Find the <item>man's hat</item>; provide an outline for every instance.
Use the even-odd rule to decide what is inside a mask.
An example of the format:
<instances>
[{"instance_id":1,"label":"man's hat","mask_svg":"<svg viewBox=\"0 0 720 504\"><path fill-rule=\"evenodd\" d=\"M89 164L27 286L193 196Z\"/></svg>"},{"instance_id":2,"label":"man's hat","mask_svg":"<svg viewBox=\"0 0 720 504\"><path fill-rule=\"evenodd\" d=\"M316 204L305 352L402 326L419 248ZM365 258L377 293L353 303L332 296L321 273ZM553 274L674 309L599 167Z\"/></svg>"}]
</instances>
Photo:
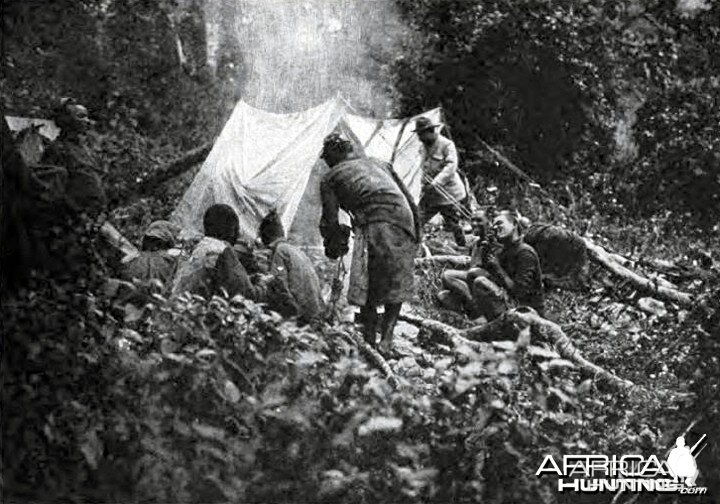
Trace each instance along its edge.
<instances>
[{"instance_id":1,"label":"man's hat","mask_svg":"<svg viewBox=\"0 0 720 504\"><path fill-rule=\"evenodd\" d=\"M151 223L148 227L144 234L145 237L151 238L155 238L171 245L175 242L179 230L176 225L164 220L159 220Z\"/></svg>"},{"instance_id":2,"label":"man's hat","mask_svg":"<svg viewBox=\"0 0 720 504\"><path fill-rule=\"evenodd\" d=\"M415 129L412 131L418 133L426 130L433 129L440 126L440 124L434 124L429 118L421 117L416 120L415 125Z\"/></svg>"}]
</instances>

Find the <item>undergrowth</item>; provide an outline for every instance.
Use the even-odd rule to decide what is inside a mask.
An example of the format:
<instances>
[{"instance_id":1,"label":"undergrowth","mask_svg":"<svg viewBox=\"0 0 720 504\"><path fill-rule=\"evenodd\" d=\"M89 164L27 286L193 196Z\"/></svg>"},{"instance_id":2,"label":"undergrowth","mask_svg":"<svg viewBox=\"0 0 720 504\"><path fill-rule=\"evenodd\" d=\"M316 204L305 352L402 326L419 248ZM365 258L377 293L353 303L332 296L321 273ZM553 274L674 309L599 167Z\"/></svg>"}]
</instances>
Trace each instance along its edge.
<instances>
[{"instance_id":1,"label":"undergrowth","mask_svg":"<svg viewBox=\"0 0 720 504\"><path fill-rule=\"evenodd\" d=\"M95 253L92 227L85 228L72 271L51 280L39 278L15 298L4 302L3 482L6 501L179 502L438 502L487 500L493 502L564 502L552 478L534 476L545 454L586 453L665 455L675 437L699 414L701 419L692 432L709 434L710 444L698 460L704 484L717 493L718 481L711 471L717 456L718 375L718 299L716 274L700 284L688 284L699 303L684 310L669 305L665 315L646 314L635 305L639 294L594 271L588 292L548 292L548 311L588 359L637 384L635 389L620 390L558 363L509 346L476 351L446 347L404 325L398 328L398 356L388 361L401 385L394 390L341 334L355 329L348 323L318 332L303 329L244 299L162 298L153 285L137 285L132 289L146 300L138 305L101 295L104 272ZM471 324L463 316L437 310L434 300L441 270L432 267L419 272L415 311L461 328ZM672 258L689 256L690 243L675 243ZM672 501L672 497L643 496L643 501Z\"/></svg>"}]
</instances>

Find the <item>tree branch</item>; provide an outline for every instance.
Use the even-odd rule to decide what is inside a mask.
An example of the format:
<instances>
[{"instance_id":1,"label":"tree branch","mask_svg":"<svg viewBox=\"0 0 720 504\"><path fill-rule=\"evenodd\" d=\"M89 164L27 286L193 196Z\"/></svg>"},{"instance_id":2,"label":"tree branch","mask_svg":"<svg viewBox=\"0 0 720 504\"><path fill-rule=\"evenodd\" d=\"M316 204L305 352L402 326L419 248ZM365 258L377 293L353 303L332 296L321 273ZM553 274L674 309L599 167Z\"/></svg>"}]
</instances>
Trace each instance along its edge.
<instances>
[{"instance_id":1,"label":"tree branch","mask_svg":"<svg viewBox=\"0 0 720 504\"><path fill-rule=\"evenodd\" d=\"M182 156L171 162L165 167L157 170L154 174L140 183L137 189L138 193L146 195L165 182L181 174L192 167L203 161L211 151L214 141L210 141L198 147L186 152Z\"/></svg>"},{"instance_id":2,"label":"tree branch","mask_svg":"<svg viewBox=\"0 0 720 504\"><path fill-rule=\"evenodd\" d=\"M361 353L377 368L384 374L387 379L389 384L394 388L398 388L399 384L396 376L383 356L374 348L365 341L359 334L352 332L341 331L342 336L352 344L358 347Z\"/></svg>"},{"instance_id":3,"label":"tree branch","mask_svg":"<svg viewBox=\"0 0 720 504\"><path fill-rule=\"evenodd\" d=\"M552 343L559 356L570 361L583 371L587 373L603 379L615 385L625 388L635 386L632 382L621 378L584 358L558 325L541 317L535 311L523 309L515 309L504 313L500 318L483 325L461 331L453 327L435 320L402 313L400 319L412 324L426 329L440 338L443 342L455 347L465 345L476 350L482 350L484 345L496 343L488 341L493 336L510 335L510 328L515 338L523 328L530 327L534 334ZM478 338L488 342L483 344Z\"/></svg>"},{"instance_id":4,"label":"tree branch","mask_svg":"<svg viewBox=\"0 0 720 504\"><path fill-rule=\"evenodd\" d=\"M615 261L607 251L587 238L583 238L589 255L590 259L597 263L615 275L630 282L637 288L649 292L655 297L687 306L692 303L692 298L690 294L668 287L667 284L660 285L661 282L656 281L645 278Z\"/></svg>"}]
</instances>

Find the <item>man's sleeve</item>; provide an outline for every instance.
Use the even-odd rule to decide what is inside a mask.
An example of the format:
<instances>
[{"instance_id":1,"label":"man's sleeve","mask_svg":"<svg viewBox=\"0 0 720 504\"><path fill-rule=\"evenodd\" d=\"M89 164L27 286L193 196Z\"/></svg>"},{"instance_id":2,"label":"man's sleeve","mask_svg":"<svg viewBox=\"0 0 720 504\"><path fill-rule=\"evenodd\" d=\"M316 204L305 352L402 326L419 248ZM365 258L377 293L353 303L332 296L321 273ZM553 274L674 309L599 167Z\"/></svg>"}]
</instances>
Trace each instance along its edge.
<instances>
[{"instance_id":1,"label":"man's sleeve","mask_svg":"<svg viewBox=\"0 0 720 504\"><path fill-rule=\"evenodd\" d=\"M239 294L249 299L256 300L258 294L257 289L253 285L245 269L239 261L235 253L231 247L227 247L218 257L215 267L216 280L218 288L224 288L231 297Z\"/></svg>"},{"instance_id":2,"label":"man's sleeve","mask_svg":"<svg viewBox=\"0 0 720 504\"><path fill-rule=\"evenodd\" d=\"M449 141L442 149L443 157L444 157L442 166L440 171L433 181L434 184L441 185L448 183L457 172L458 164L458 158L456 148L453 142Z\"/></svg>"},{"instance_id":3,"label":"man's sleeve","mask_svg":"<svg viewBox=\"0 0 720 504\"><path fill-rule=\"evenodd\" d=\"M513 279L513 284L512 293L514 297L519 298L532 294L536 287L535 282L536 274L539 269L539 262L537 256L530 250L525 249L520 251L518 257L518 262L516 275Z\"/></svg>"},{"instance_id":4,"label":"man's sleeve","mask_svg":"<svg viewBox=\"0 0 720 504\"><path fill-rule=\"evenodd\" d=\"M338 226L339 228L338 213L339 207L336 195L328 180L323 179L321 183L322 216L320 223L320 232L323 238L327 238L337 231Z\"/></svg>"}]
</instances>

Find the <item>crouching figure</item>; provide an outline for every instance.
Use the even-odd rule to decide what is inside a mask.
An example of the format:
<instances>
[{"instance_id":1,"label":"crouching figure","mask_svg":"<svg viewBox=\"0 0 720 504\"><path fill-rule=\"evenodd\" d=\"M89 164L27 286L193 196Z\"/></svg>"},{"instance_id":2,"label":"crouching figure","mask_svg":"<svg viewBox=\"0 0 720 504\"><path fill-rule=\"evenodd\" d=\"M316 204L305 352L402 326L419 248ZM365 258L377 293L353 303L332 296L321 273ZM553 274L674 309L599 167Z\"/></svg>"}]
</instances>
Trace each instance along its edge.
<instances>
[{"instance_id":1,"label":"crouching figure","mask_svg":"<svg viewBox=\"0 0 720 504\"><path fill-rule=\"evenodd\" d=\"M273 210L262 221L259 230L260 238L264 245L271 250L269 273L266 279L266 286L258 285L258 289L264 288L263 296L269 307L286 317L297 317L300 324L318 321L324 311L319 278L309 257L300 249L286 240L284 229L277 213Z\"/></svg>"},{"instance_id":2,"label":"crouching figure","mask_svg":"<svg viewBox=\"0 0 720 504\"><path fill-rule=\"evenodd\" d=\"M194 248L189 259L183 262L178 268L173 281L172 294L176 295L187 292L208 298L225 292L231 297L238 294L253 300L257 298L257 289L253 285L244 267L232 247L239 238L239 218L229 205L217 204L208 208L204 215L203 222L205 236Z\"/></svg>"}]
</instances>

